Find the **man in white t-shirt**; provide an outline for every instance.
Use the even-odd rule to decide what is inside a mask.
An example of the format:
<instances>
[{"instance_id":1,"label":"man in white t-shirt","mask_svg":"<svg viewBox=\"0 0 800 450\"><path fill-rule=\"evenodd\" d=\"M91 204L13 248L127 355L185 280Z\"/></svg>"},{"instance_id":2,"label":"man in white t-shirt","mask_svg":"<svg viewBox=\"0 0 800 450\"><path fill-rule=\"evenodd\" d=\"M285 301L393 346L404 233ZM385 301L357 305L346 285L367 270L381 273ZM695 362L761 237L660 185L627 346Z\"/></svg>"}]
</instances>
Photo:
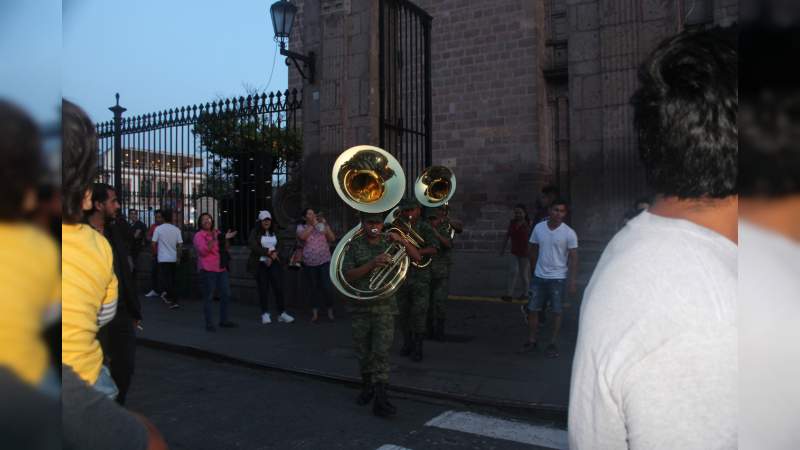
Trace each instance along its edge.
<instances>
[{"instance_id":1,"label":"man in white t-shirt","mask_svg":"<svg viewBox=\"0 0 800 450\"><path fill-rule=\"evenodd\" d=\"M152 239L153 251L157 255L158 269L158 279L161 286L159 290L162 292L162 297L165 303L172 309L180 308L175 287L175 280L177 265L183 240L180 229L171 223L173 215L170 211L163 212L164 223L158 226L154 231Z\"/></svg>"},{"instance_id":2,"label":"man in white t-shirt","mask_svg":"<svg viewBox=\"0 0 800 450\"><path fill-rule=\"evenodd\" d=\"M775 25L763 19L761 23L751 24L741 31L739 51L740 59L747 62L739 72L747 89L740 90L739 119L739 170L737 181L739 192L739 270L738 274L739 312L739 450L794 450L800 448L800 355L798 347L800 340L800 190L800 140L796 137L800 126L800 116L796 112L800 106L800 68L785 65L785 61L796 56L800 33L800 23Z\"/></svg>"},{"instance_id":3,"label":"man in white t-shirt","mask_svg":"<svg viewBox=\"0 0 800 450\"><path fill-rule=\"evenodd\" d=\"M535 226L529 238L531 266L535 268L529 291L529 302L523 309L529 328L529 336L520 352L526 352L538 349L537 336L539 321L539 314L548 303L553 314L553 326L551 339L545 350L546 356L553 358L558 357L557 338L560 330L562 315L562 301L566 291L573 296L576 291L577 256L578 240L575 231L563 222L567 214L567 203L560 199L556 199L551 204L549 210L549 218Z\"/></svg>"},{"instance_id":4,"label":"man in white t-shirt","mask_svg":"<svg viewBox=\"0 0 800 450\"><path fill-rule=\"evenodd\" d=\"M737 448L737 200L736 189L738 158L737 115L738 58L735 35L726 30L716 29L694 33L683 33L661 43L639 70L640 87L632 100L641 156L648 182L658 195L650 208L631 220L607 245L584 294L572 374L569 410L569 446L571 450L662 449L705 450Z\"/></svg>"}]
</instances>

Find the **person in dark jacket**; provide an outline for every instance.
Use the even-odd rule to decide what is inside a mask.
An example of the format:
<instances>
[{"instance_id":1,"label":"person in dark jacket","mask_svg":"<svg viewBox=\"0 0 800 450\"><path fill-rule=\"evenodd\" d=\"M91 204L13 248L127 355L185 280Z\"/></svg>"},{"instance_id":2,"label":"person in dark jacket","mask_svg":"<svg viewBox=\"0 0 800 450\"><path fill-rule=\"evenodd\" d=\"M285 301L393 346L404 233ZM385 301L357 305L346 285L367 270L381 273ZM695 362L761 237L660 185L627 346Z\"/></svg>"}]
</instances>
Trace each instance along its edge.
<instances>
[{"instance_id":1,"label":"person in dark jacket","mask_svg":"<svg viewBox=\"0 0 800 450\"><path fill-rule=\"evenodd\" d=\"M258 213L258 224L251 232L248 239L248 246L251 251L247 266L249 272L254 274L257 282L259 299L262 312L261 320L263 324L271 324L272 320L269 310L269 292L271 287L275 297L278 315L277 322L286 323L292 323L295 319L284 310L283 283L283 273L282 264L278 256L278 243L275 231L276 226L269 211L263 210Z\"/></svg>"},{"instance_id":2,"label":"person in dark jacket","mask_svg":"<svg viewBox=\"0 0 800 450\"><path fill-rule=\"evenodd\" d=\"M92 195L93 208L86 218L87 223L107 238L113 251L114 269L118 282L119 293L117 311L114 319L100 331L100 340L104 355L108 359L111 375L118 387L119 393L116 400L124 405L131 382L135 364L136 328L141 327L142 314L130 260L132 243L130 227L126 221L118 218L120 207L116 192L113 187L102 183L94 183Z\"/></svg>"}]
</instances>

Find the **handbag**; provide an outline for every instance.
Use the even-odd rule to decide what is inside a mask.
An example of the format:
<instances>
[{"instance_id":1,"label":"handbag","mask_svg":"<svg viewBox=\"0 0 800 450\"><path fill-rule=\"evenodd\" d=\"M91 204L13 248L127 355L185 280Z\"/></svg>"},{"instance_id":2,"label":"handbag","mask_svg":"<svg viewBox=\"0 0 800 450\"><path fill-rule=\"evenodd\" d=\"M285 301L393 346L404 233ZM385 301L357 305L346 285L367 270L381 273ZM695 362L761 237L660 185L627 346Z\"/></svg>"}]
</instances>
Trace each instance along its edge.
<instances>
[{"instance_id":1,"label":"handbag","mask_svg":"<svg viewBox=\"0 0 800 450\"><path fill-rule=\"evenodd\" d=\"M292 253L289 264L289 268L294 270L298 270L302 267L303 257L303 247L298 240Z\"/></svg>"}]
</instances>

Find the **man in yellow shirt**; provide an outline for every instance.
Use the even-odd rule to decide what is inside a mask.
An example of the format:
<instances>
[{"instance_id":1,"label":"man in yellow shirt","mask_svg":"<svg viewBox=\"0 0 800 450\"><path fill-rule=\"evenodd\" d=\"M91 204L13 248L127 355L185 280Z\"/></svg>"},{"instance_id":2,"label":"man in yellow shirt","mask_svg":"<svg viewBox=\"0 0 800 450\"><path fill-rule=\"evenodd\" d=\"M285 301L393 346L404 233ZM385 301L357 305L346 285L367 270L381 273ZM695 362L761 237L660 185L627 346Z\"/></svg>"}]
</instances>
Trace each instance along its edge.
<instances>
[{"instance_id":1,"label":"man in yellow shirt","mask_svg":"<svg viewBox=\"0 0 800 450\"><path fill-rule=\"evenodd\" d=\"M62 188L64 193L62 230L62 362L72 367L79 377L111 398L116 398L117 389L107 368L103 366L103 353L97 337L98 329L112 320L116 311L118 290L113 268L113 252L106 239L88 225L80 223L83 211L91 209L91 185L96 175L97 159L97 140L95 130L88 116L74 104L64 100L62 108L62 127L63 161Z\"/></svg>"},{"instance_id":2,"label":"man in yellow shirt","mask_svg":"<svg viewBox=\"0 0 800 450\"><path fill-rule=\"evenodd\" d=\"M36 124L21 110L8 102L0 101L0 366L6 366L19 380L54 395L59 394L56 373L49 365L47 348L40 335L48 324L54 324L60 316L60 283L58 269L58 253L55 243L45 234L21 219L36 207L35 181L41 167L41 144Z\"/></svg>"}]
</instances>

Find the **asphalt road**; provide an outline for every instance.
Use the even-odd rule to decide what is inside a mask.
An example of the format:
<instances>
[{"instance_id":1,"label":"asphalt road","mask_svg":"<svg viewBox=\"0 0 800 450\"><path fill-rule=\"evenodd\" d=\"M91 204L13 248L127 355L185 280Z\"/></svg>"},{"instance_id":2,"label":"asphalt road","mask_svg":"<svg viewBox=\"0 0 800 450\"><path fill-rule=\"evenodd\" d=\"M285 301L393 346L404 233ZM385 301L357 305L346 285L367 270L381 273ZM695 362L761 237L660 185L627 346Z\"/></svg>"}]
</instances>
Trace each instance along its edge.
<instances>
[{"instance_id":1,"label":"asphalt road","mask_svg":"<svg viewBox=\"0 0 800 450\"><path fill-rule=\"evenodd\" d=\"M162 432L172 450L283 449L421 450L426 449L532 449L565 448L565 432L550 425L512 416L500 411L484 410L422 398L392 394L392 400L398 409L398 415L390 420L373 416L369 407L356 405L354 400L358 392L353 387L286 374L247 368L140 347L137 354L137 369L128 399L128 407L150 418Z\"/></svg>"}]
</instances>

